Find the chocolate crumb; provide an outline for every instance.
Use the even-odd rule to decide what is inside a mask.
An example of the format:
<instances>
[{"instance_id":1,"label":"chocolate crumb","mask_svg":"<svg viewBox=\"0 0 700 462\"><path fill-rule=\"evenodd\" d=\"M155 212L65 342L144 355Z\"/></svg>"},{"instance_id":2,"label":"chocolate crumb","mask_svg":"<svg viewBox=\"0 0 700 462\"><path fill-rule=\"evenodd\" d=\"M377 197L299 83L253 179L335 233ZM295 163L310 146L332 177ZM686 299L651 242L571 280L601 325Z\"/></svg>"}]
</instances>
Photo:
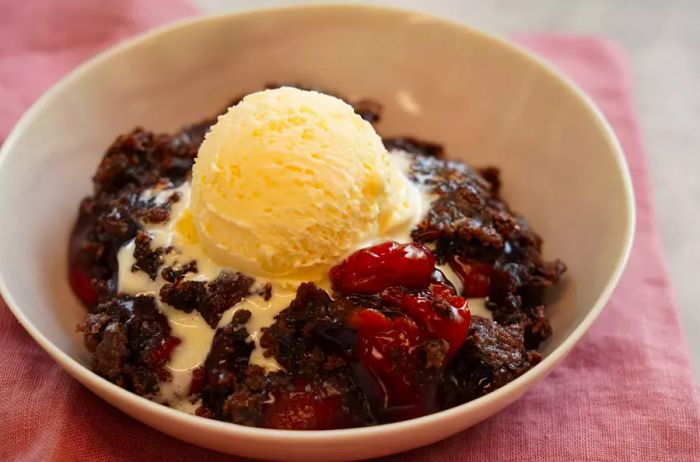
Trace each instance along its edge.
<instances>
[{"instance_id":1,"label":"chocolate crumb","mask_svg":"<svg viewBox=\"0 0 700 462\"><path fill-rule=\"evenodd\" d=\"M431 369L436 370L442 368L446 362L446 356L449 349L449 343L443 339L432 339L423 343L422 348L422 353L424 356L424 367L427 369Z\"/></svg>"},{"instance_id":2,"label":"chocolate crumb","mask_svg":"<svg viewBox=\"0 0 700 462\"><path fill-rule=\"evenodd\" d=\"M272 286L270 283L266 283L257 293L257 295L261 296L265 301L269 301L272 295Z\"/></svg>"},{"instance_id":3,"label":"chocolate crumb","mask_svg":"<svg viewBox=\"0 0 700 462\"><path fill-rule=\"evenodd\" d=\"M159 296L161 301L177 309L187 312L197 309L212 328L216 328L224 312L235 305L250 294L250 289L253 284L253 279L240 273L221 272L217 278L209 282L197 281L177 280L173 283L167 283L161 288Z\"/></svg>"},{"instance_id":4,"label":"chocolate crumb","mask_svg":"<svg viewBox=\"0 0 700 462\"><path fill-rule=\"evenodd\" d=\"M151 247L152 239L146 232L138 231L135 240L134 257L136 261L132 266L131 271L135 272L140 270L148 274L151 280L155 280L158 274L158 270L162 265L164 260L163 255L168 252L168 248L158 247L154 249Z\"/></svg>"},{"instance_id":5,"label":"chocolate crumb","mask_svg":"<svg viewBox=\"0 0 700 462\"><path fill-rule=\"evenodd\" d=\"M196 260L192 260L183 265L176 265L166 266L161 272L161 277L167 282L173 283L182 278L185 274L190 273L197 273L198 271Z\"/></svg>"}]
</instances>

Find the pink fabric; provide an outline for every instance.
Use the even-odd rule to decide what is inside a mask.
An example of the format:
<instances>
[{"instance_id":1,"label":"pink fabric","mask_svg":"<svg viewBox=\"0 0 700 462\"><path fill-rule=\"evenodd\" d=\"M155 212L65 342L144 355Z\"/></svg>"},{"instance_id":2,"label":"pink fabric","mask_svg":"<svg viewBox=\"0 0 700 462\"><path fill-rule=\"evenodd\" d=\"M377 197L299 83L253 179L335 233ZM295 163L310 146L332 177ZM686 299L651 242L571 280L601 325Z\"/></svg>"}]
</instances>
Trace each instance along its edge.
<instances>
[{"instance_id":1,"label":"pink fabric","mask_svg":"<svg viewBox=\"0 0 700 462\"><path fill-rule=\"evenodd\" d=\"M630 100L630 81L620 51L597 39L554 36L527 36L520 41L554 63L580 84L599 104L617 132L627 155L637 196L638 225L634 247L627 270L604 313L573 352L546 380L504 412L473 428L437 444L387 459L392 461L571 460L683 461L700 459L700 424L699 407L669 279L659 248L650 195L648 168ZM0 309L0 436L0 460L166 460L231 459L175 440L135 421L97 398L64 373L29 337L4 307ZM60 2L0 0L0 138L4 137L18 117L38 95L69 70L99 50L141 30L192 12L185 4L175 1L64 0Z\"/></svg>"}]
</instances>

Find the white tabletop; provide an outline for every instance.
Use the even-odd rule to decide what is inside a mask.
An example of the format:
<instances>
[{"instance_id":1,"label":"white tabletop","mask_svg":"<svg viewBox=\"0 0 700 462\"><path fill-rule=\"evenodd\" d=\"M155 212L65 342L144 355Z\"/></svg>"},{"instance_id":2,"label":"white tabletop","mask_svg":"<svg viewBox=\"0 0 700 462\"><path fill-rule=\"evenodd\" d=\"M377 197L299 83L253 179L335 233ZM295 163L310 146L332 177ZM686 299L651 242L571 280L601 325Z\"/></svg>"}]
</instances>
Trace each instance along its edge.
<instances>
[{"instance_id":1,"label":"white tabletop","mask_svg":"<svg viewBox=\"0 0 700 462\"><path fill-rule=\"evenodd\" d=\"M626 50L630 58L634 80L637 112L650 159L654 197L663 244L678 298L682 324L689 342L697 376L700 380L700 335L695 334L700 327L700 310L694 305L700 298L699 264L700 265L700 22L700 0L432 0L385 0L372 2L418 10L455 19L496 33L537 32L550 31L601 35L614 40ZM304 3L294 0L190 0L205 13Z\"/></svg>"}]
</instances>

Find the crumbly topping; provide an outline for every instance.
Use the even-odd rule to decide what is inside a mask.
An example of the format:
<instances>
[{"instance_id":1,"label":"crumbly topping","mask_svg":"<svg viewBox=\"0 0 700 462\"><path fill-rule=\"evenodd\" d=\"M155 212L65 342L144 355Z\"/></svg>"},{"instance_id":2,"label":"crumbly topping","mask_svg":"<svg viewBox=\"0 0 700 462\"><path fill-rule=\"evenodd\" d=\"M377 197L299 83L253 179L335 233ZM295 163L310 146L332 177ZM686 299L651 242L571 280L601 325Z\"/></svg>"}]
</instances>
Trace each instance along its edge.
<instances>
[{"instance_id":1,"label":"crumbly topping","mask_svg":"<svg viewBox=\"0 0 700 462\"><path fill-rule=\"evenodd\" d=\"M154 281L158 275L158 271L164 262L164 255L172 249L161 247L152 248L152 238L146 233L142 231L138 231L135 238L134 254L135 263L132 265L131 272L141 271L145 272Z\"/></svg>"},{"instance_id":2,"label":"crumbly topping","mask_svg":"<svg viewBox=\"0 0 700 462\"><path fill-rule=\"evenodd\" d=\"M173 283L182 278L188 273L198 273L197 263L194 259L184 264L175 264L168 266L164 267L161 272L161 276L164 280L168 282Z\"/></svg>"},{"instance_id":3,"label":"crumbly topping","mask_svg":"<svg viewBox=\"0 0 700 462\"><path fill-rule=\"evenodd\" d=\"M159 296L161 301L177 309L187 312L197 310L212 328L216 328L224 312L242 300L250 294L254 279L239 273L221 272L217 278L211 281L193 281L180 279L162 286Z\"/></svg>"},{"instance_id":4,"label":"crumbly topping","mask_svg":"<svg viewBox=\"0 0 700 462\"><path fill-rule=\"evenodd\" d=\"M169 376L164 367L167 360L166 350L172 346L169 326L166 318L157 308L153 296L119 296L97 306L94 313L87 314L85 320L78 328L84 335L86 347L93 353L92 367L95 372L122 387L141 395L151 394L157 391L159 381L166 380Z\"/></svg>"}]
</instances>

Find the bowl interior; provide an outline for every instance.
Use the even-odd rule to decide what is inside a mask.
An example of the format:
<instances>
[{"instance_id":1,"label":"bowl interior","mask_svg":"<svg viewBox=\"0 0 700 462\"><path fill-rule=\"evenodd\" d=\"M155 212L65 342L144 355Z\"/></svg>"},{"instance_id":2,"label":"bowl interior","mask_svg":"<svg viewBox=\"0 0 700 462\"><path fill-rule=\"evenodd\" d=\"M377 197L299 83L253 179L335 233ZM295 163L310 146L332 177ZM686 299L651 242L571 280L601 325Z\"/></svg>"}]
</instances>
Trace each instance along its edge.
<instances>
[{"instance_id":1,"label":"bowl interior","mask_svg":"<svg viewBox=\"0 0 700 462\"><path fill-rule=\"evenodd\" d=\"M207 19L158 32L103 56L67 79L36 105L8 139L0 161L0 217L0 270L8 299L54 346L85 364L87 355L74 329L84 312L67 286L66 265L67 240L80 200L91 191L90 178L105 149L116 136L136 126L168 131L215 113L238 95L261 88L266 82L297 82L326 88L351 98L370 98L381 102L385 111L377 130L386 135L410 135L444 144L450 156L475 166L498 165L503 175L503 195L515 210L523 213L544 239L545 257L562 259L569 267L567 278L547 308L555 334L544 347L544 354L554 352L592 309L623 261L630 240L631 207L626 175L607 129L578 94L538 63L493 38L422 15L361 8L304 8Z\"/></svg>"}]
</instances>

